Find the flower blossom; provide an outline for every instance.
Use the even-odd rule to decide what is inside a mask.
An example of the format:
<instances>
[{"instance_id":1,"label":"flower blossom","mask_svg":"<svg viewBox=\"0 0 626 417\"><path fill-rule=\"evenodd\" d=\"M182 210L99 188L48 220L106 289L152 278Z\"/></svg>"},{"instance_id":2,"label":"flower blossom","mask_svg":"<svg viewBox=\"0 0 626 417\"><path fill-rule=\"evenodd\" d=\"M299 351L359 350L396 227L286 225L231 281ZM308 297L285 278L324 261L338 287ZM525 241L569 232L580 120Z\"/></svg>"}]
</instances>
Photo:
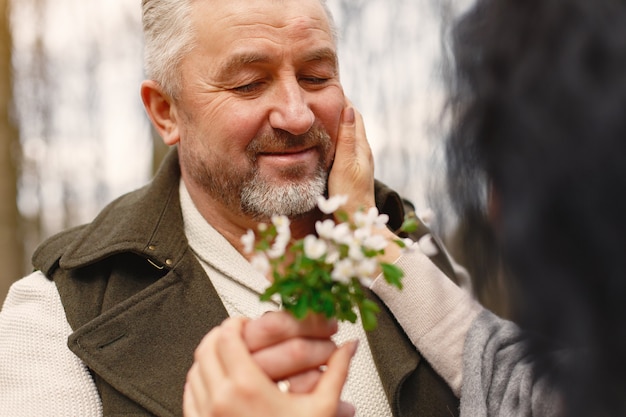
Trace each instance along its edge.
<instances>
[{"instance_id":1,"label":"flower blossom","mask_svg":"<svg viewBox=\"0 0 626 417\"><path fill-rule=\"evenodd\" d=\"M311 259L318 259L325 255L327 250L328 246L324 240L319 239L312 235L307 235L304 239L304 250L305 256Z\"/></svg>"},{"instance_id":2,"label":"flower blossom","mask_svg":"<svg viewBox=\"0 0 626 417\"><path fill-rule=\"evenodd\" d=\"M338 282L344 283L348 283L355 274L354 266L352 260L348 258L346 258L338 261L334 264L334 268L331 274L332 279Z\"/></svg>"},{"instance_id":3,"label":"flower blossom","mask_svg":"<svg viewBox=\"0 0 626 417\"><path fill-rule=\"evenodd\" d=\"M365 239L364 239L362 244L366 248L371 250L378 251L384 250L387 246L388 240L381 235L376 234L369 236Z\"/></svg>"},{"instance_id":4,"label":"flower blossom","mask_svg":"<svg viewBox=\"0 0 626 417\"><path fill-rule=\"evenodd\" d=\"M356 261L360 261L365 258L365 256L363 252L363 248L361 243L362 242L357 239L352 238L348 243L348 257L353 260Z\"/></svg>"},{"instance_id":5,"label":"flower blossom","mask_svg":"<svg viewBox=\"0 0 626 417\"><path fill-rule=\"evenodd\" d=\"M400 240L404 245L401 249L402 253L413 253L418 245L418 244L411 239L409 238L405 238Z\"/></svg>"},{"instance_id":6,"label":"flower blossom","mask_svg":"<svg viewBox=\"0 0 626 417\"><path fill-rule=\"evenodd\" d=\"M241 237L241 241L243 245L243 249L246 254L252 253L254 249L255 239L255 235L253 231L249 229L246 234L245 234Z\"/></svg>"},{"instance_id":7,"label":"flower blossom","mask_svg":"<svg viewBox=\"0 0 626 417\"><path fill-rule=\"evenodd\" d=\"M290 240L290 234L283 233L279 233L276 237L270 249L266 251L268 258L275 259L279 258L285 254L288 245Z\"/></svg>"},{"instance_id":8,"label":"flower blossom","mask_svg":"<svg viewBox=\"0 0 626 417\"><path fill-rule=\"evenodd\" d=\"M315 227L317 234L322 238L326 239L331 240L333 235L333 232L335 225L334 221L330 219L327 219L323 221L317 221Z\"/></svg>"},{"instance_id":9,"label":"flower blossom","mask_svg":"<svg viewBox=\"0 0 626 417\"><path fill-rule=\"evenodd\" d=\"M333 245L328 245L327 249L327 253L325 258L324 260L326 264L333 265L339 260L341 255L337 247Z\"/></svg>"},{"instance_id":10,"label":"flower blossom","mask_svg":"<svg viewBox=\"0 0 626 417\"><path fill-rule=\"evenodd\" d=\"M250 261L252 267L260 273L264 275L268 274L270 270L270 265L269 261L266 256L260 253L257 253Z\"/></svg>"},{"instance_id":11,"label":"flower blossom","mask_svg":"<svg viewBox=\"0 0 626 417\"><path fill-rule=\"evenodd\" d=\"M330 214L334 212L341 206L345 204L348 200L348 195L337 195L327 199L322 196L318 196L317 203L318 207L322 212L326 214Z\"/></svg>"},{"instance_id":12,"label":"flower blossom","mask_svg":"<svg viewBox=\"0 0 626 417\"><path fill-rule=\"evenodd\" d=\"M280 216L272 216L272 223L276 229L277 234L271 247L267 252L267 256L272 259L277 259L284 255L287 247L291 239L290 221L288 217L282 215Z\"/></svg>"},{"instance_id":13,"label":"flower blossom","mask_svg":"<svg viewBox=\"0 0 626 417\"><path fill-rule=\"evenodd\" d=\"M374 258L366 258L361 261L355 264L354 267L355 274L362 284L367 287L371 286L372 281L372 277L376 271L378 264L377 260Z\"/></svg>"},{"instance_id":14,"label":"flower blossom","mask_svg":"<svg viewBox=\"0 0 626 417\"><path fill-rule=\"evenodd\" d=\"M389 216L386 214L379 214L377 207L371 207L367 212L357 211L354 215L354 222L357 228L369 228L374 227L379 229L385 227L389 220Z\"/></svg>"},{"instance_id":15,"label":"flower blossom","mask_svg":"<svg viewBox=\"0 0 626 417\"><path fill-rule=\"evenodd\" d=\"M430 234L426 234L419 239L418 244L420 249L426 256L431 257L437 255L439 252L439 250Z\"/></svg>"},{"instance_id":16,"label":"flower blossom","mask_svg":"<svg viewBox=\"0 0 626 417\"><path fill-rule=\"evenodd\" d=\"M350 227L347 223L340 223L333 228L330 239L338 244L344 244L349 245L353 238Z\"/></svg>"},{"instance_id":17,"label":"flower blossom","mask_svg":"<svg viewBox=\"0 0 626 417\"><path fill-rule=\"evenodd\" d=\"M286 234L291 235L290 226L290 221L288 217L283 215L276 215L271 218L272 223L276 228L278 234Z\"/></svg>"}]
</instances>

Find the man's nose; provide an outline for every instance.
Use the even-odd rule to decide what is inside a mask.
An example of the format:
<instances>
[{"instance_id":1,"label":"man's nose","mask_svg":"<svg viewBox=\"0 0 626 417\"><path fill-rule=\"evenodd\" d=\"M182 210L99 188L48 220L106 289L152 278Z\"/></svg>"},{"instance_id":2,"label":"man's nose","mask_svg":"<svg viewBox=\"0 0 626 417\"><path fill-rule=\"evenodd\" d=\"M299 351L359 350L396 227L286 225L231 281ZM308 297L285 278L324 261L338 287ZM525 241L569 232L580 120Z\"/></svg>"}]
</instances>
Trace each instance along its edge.
<instances>
[{"instance_id":1,"label":"man's nose","mask_svg":"<svg viewBox=\"0 0 626 417\"><path fill-rule=\"evenodd\" d=\"M315 120L315 116L307 101L307 92L301 87L296 79L284 81L275 86L275 93L269 117L270 125L275 129L280 129L288 132L294 135L301 135L309 131L313 125Z\"/></svg>"}]
</instances>

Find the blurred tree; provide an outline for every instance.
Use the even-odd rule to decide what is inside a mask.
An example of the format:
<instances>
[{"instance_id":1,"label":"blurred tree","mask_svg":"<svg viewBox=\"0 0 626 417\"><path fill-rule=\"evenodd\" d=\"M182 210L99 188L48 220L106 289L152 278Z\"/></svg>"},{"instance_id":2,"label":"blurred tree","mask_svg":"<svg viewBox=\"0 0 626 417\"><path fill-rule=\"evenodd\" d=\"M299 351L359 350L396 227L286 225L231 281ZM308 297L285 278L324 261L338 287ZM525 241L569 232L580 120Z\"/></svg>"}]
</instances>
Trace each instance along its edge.
<instances>
[{"instance_id":1,"label":"blurred tree","mask_svg":"<svg viewBox=\"0 0 626 417\"><path fill-rule=\"evenodd\" d=\"M20 150L18 132L12 118L12 61L11 57L12 43L9 18L9 0L0 0L0 142L0 264L2 268L0 275L0 304L4 299L9 287L12 282L23 275L23 268L24 250L20 237L21 220L17 205L17 191L18 165Z\"/></svg>"}]
</instances>

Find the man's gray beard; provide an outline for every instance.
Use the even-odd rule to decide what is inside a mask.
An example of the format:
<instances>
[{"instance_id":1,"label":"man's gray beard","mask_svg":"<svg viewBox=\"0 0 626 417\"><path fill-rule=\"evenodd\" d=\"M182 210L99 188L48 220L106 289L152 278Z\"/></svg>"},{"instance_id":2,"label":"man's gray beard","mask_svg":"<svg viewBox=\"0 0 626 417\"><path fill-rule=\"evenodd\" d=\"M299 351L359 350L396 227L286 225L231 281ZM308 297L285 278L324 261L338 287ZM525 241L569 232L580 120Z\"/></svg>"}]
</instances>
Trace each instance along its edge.
<instances>
[{"instance_id":1,"label":"man's gray beard","mask_svg":"<svg viewBox=\"0 0 626 417\"><path fill-rule=\"evenodd\" d=\"M313 178L305 181L302 180L303 171L299 168L288 168L283 171L283 184L278 185L269 180L263 178L256 167L245 173L235 170L228 161L220 160L210 169L198 153L179 145L179 157L193 181L201 186L203 190L230 210L249 216L258 221L268 222L272 215L284 215L293 218L306 214L316 207L317 197L325 194L328 175L323 155L327 155L331 145L330 138L321 128L315 128L306 134L298 137L282 134L277 134L263 137L250 145L248 151L250 160L254 160L257 149L263 149L263 143L306 143L319 145L320 157Z\"/></svg>"},{"instance_id":2,"label":"man's gray beard","mask_svg":"<svg viewBox=\"0 0 626 417\"><path fill-rule=\"evenodd\" d=\"M240 195L241 207L244 213L260 221L266 221L274 215L284 215L290 218L294 218L309 212L316 207L318 197L324 195L328 175L322 166L318 166L314 178L304 183L291 183L284 185L274 185L259 179L258 175L244 185Z\"/></svg>"}]
</instances>

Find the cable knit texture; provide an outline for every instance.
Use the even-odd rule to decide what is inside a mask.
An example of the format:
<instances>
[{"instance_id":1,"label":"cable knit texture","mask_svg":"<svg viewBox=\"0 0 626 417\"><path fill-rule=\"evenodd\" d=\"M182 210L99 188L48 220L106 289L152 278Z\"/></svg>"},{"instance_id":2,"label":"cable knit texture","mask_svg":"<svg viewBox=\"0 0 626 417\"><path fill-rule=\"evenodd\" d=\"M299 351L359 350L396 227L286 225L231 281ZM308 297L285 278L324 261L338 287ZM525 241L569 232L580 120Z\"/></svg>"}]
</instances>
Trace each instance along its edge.
<instances>
[{"instance_id":1,"label":"cable knit texture","mask_svg":"<svg viewBox=\"0 0 626 417\"><path fill-rule=\"evenodd\" d=\"M13 284L6 299L0 315L0 416L15 417L50 416L65 416L98 417L103 415L99 396L94 383L88 371L81 361L66 346L68 336L72 331L67 321L56 286L41 273L37 271Z\"/></svg>"}]
</instances>

